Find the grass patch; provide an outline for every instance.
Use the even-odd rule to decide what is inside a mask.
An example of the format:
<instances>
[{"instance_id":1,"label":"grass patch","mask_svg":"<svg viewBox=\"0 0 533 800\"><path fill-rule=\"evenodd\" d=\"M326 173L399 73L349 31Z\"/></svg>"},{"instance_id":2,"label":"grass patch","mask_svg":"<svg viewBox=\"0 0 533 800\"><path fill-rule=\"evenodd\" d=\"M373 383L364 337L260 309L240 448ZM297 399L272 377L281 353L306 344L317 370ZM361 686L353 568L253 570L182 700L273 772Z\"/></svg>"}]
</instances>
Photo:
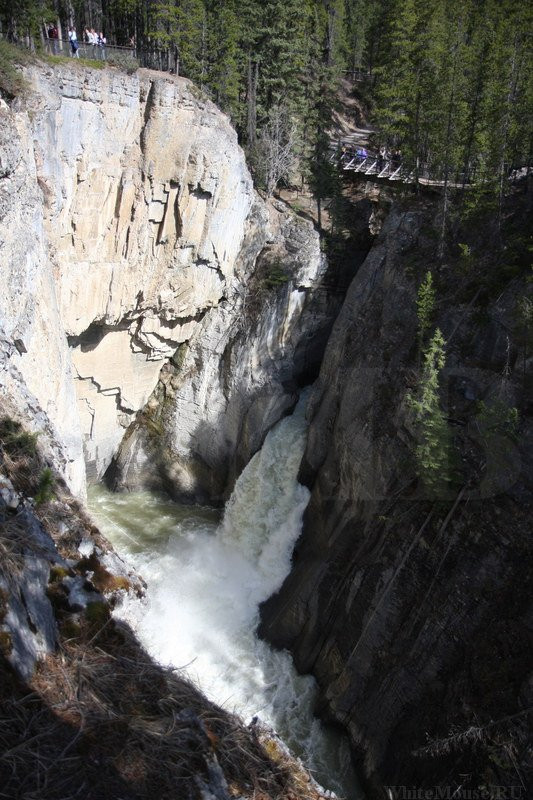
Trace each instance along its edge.
<instances>
[{"instance_id":1,"label":"grass patch","mask_svg":"<svg viewBox=\"0 0 533 800\"><path fill-rule=\"evenodd\" d=\"M74 59L71 56L43 54L39 56L45 62L53 65L76 64L97 69L104 69L106 65L106 62L84 58Z\"/></svg>"},{"instance_id":2,"label":"grass patch","mask_svg":"<svg viewBox=\"0 0 533 800\"><path fill-rule=\"evenodd\" d=\"M0 421L0 440L3 448L11 458L15 459L23 457L33 458L36 454L36 446L38 434L25 432L20 423L6 417Z\"/></svg>"},{"instance_id":3,"label":"grass patch","mask_svg":"<svg viewBox=\"0 0 533 800\"><path fill-rule=\"evenodd\" d=\"M76 796L89 786L95 797L171 798L199 796L198 786L205 790L205 796L226 780L230 795L248 798L314 800L324 797L299 772L299 764L251 733L236 717L207 700L176 671L163 669L148 658L125 626L119 629L111 619L107 625L104 608L88 608L85 614L60 625L61 637L60 650L40 664L29 688L16 683L0 657L0 775L5 796L15 796L22 785L27 796ZM39 748L39 758L35 759L35 741ZM46 779L46 793L42 788Z\"/></svg>"},{"instance_id":4,"label":"grass patch","mask_svg":"<svg viewBox=\"0 0 533 800\"><path fill-rule=\"evenodd\" d=\"M8 42L0 40L0 94L8 99L12 99L25 91L27 84L17 67L30 61L30 56L26 53Z\"/></svg>"},{"instance_id":5,"label":"grass patch","mask_svg":"<svg viewBox=\"0 0 533 800\"><path fill-rule=\"evenodd\" d=\"M21 73L18 67L39 61L55 66L69 65L71 68L76 65L98 70L102 70L108 67L113 67L132 75L139 67L139 62L131 56L122 53L110 54L107 60L83 58L76 59L64 54L53 55L40 51L34 54L21 47L16 46L4 40L0 40L0 96L10 100L24 93L28 88L28 84Z\"/></svg>"}]
</instances>

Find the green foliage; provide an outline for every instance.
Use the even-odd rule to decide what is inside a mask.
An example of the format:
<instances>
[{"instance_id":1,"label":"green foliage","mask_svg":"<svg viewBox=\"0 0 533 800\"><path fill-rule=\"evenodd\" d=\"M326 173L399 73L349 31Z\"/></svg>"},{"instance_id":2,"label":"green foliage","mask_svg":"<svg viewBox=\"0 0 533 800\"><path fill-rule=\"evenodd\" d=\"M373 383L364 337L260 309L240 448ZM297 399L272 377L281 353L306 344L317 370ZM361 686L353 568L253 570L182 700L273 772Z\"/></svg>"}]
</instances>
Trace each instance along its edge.
<instances>
[{"instance_id":1,"label":"green foliage","mask_svg":"<svg viewBox=\"0 0 533 800\"><path fill-rule=\"evenodd\" d=\"M402 163L419 179L425 172L445 180L441 234L441 256L447 223L449 188L476 181L465 194L463 212L472 216L489 211L497 216L499 231L503 199L512 183L507 179L512 168L531 164L533 86L530 38L533 6L511 0L433 0L430 4L417 0L104 0L56 0L48 5L46 0L0 0L0 28L3 38L32 41L38 48L43 21L59 20L64 35L72 18L80 36L85 25L105 31L109 44L128 45L134 35L136 49L161 68L174 69L195 81L231 116L243 144L252 152L270 123L273 109L284 107L294 129L299 177L311 184L316 195L319 215L326 199L333 217L332 228L339 230L340 186L338 173L329 162L329 135L339 79L345 68L366 72L365 83L358 83L358 93L368 99L381 143L401 151ZM108 54L129 72L137 68L134 58ZM3 65L0 53L0 73L6 86L17 77Z\"/></svg>"},{"instance_id":2,"label":"green foliage","mask_svg":"<svg viewBox=\"0 0 533 800\"><path fill-rule=\"evenodd\" d=\"M39 506L49 502L55 497L54 489L55 485L55 479L52 470L46 466L42 471L39 477L37 491L34 498L36 506Z\"/></svg>"},{"instance_id":3,"label":"green foliage","mask_svg":"<svg viewBox=\"0 0 533 800\"><path fill-rule=\"evenodd\" d=\"M409 394L407 400L413 414L418 437L418 442L415 448L415 457L418 474L428 495L433 498L443 497L450 478L450 463L451 447L450 434L445 414L440 407L439 390L439 374L445 363L445 341L439 329L437 328L424 354L424 363L416 392Z\"/></svg>"},{"instance_id":4,"label":"green foliage","mask_svg":"<svg viewBox=\"0 0 533 800\"><path fill-rule=\"evenodd\" d=\"M50 568L49 583L56 583L60 582L72 572L68 569L58 564L55 564Z\"/></svg>"},{"instance_id":5,"label":"green foliage","mask_svg":"<svg viewBox=\"0 0 533 800\"><path fill-rule=\"evenodd\" d=\"M470 273L475 263L475 259L472 253L472 249L468 244L459 242L458 244L459 252L459 267L460 271L464 274Z\"/></svg>"},{"instance_id":6,"label":"green foliage","mask_svg":"<svg viewBox=\"0 0 533 800\"><path fill-rule=\"evenodd\" d=\"M434 314L436 297L435 286L434 288L432 273L428 270L424 280L420 285L418 290L416 303L417 307L418 325L418 335L420 347L422 347L427 333L431 326Z\"/></svg>"},{"instance_id":7,"label":"green foliage","mask_svg":"<svg viewBox=\"0 0 533 800\"><path fill-rule=\"evenodd\" d=\"M43 19L53 19L56 14L53 8L53 3L46 0L6 0L0 0L0 24L3 33L7 34L8 39L14 41L29 37L37 41Z\"/></svg>"},{"instance_id":8,"label":"green foliage","mask_svg":"<svg viewBox=\"0 0 533 800\"><path fill-rule=\"evenodd\" d=\"M264 275L262 278L262 284L265 288L270 289L276 288L287 283L290 278L288 274L279 260L276 260L268 265Z\"/></svg>"},{"instance_id":9,"label":"green foliage","mask_svg":"<svg viewBox=\"0 0 533 800\"><path fill-rule=\"evenodd\" d=\"M480 207L499 212L502 197L508 189L507 173L511 166L525 166L531 156L532 59L528 39L532 18L531 6L507 0L487 0L483 3L438 0L424 4L416 0L392 0L379 4L380 12L374 15L376 30L368 34L372 40L380 31L379 46L366 56L377 62L375 70L376 123L387 143L402 150L403 161L418 174L423 164L446 180L460 184L475 178L476 186L466 197L470 213Z\"/></svg>"},{"instance_id":10,"label":"green foliage","mask_svg":"<svg viewBox=\"0 0 533 800\"><path fill-rule=\"evenodd\" d=\"M84 614L87 621L91 626L98 630L102 629L104 625L108 622L110 615L109 608L107 603L95 601L87 604Z\"/></svg>"},{"instance_id":11,"label":"green foliage","mask_svg":"<svg viewBox=\"0 0 533 800\"><path fill-rule=\"evenodd\" d=\"M31 458L35 457L38 433L29 433L24 430L20 423L8 418L3 418L0 422L0 442L3 448L10 457L14 459L25 457Z\"/></svg>"},{"instance_id":12,"label":"green foliage","mask_svg":"<svg viewBox=\"0 0 533 800\"><path fill-rule=\"evenodd\" d=\"M461 259L465 260L470 258L471 254L471 249L469 245L464 243L458 243L458 246L460 251Z\"/></svg>"},{"instance_id":13,"label":"green foliage","mask_svg":"<svg viewBox=\"0 0 533 800\"><path fill-rule=\"evenodd\" d=\"M22 93L26 87L26 83L15 65L25 62L25 54L17 48L4 41L0 40L0 94L9 97L14 97Z\"/></svg>"},{"instance_id":14,"label":"green foliage","mask_svg":"<svg viewBox=\"0 0 533 800\"><path fill-rule=\"evenodd\" d=\"M203 77L204 37L204 17L205 13L203 0L182 0L178 3L172 2L155 2L152 9L153 26L148 35L159 46L175 51L179 65L178 70L197 82L201 82Z\"/></svg>"}]
</instances>

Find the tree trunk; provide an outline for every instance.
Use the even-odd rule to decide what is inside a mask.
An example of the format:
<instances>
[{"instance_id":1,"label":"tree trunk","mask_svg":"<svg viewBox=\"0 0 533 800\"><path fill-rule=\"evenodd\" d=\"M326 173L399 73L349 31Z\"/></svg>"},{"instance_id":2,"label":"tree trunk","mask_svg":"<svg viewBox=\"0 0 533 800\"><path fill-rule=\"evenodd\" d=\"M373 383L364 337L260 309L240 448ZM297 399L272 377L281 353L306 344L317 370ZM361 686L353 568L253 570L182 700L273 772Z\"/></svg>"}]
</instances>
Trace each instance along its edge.
<instances>
[{"instance_id":1,"label":"tree trunk","mask_svg":"<svg viewBox=\"0 0 533 800\"><path fill-rule=\"evenodd\" d=\"M452 76L448 109L444 159L444 191L442 217L441 233L438 252L438 258L442 261L444 254L444 248L448 207L449 173L449 166L451 141L455 99L459 45L460 38L458 34L453 59Z\"/></svg>"},{"instance_id":2,"label":"tree trunk","mask_svg":"<svg viewBox=\"0 0 533 800\"><path fill-rule=\"evenodd\" d=\"M519 71L519 66L517 69L517 49L518 51L517 37L515 36L508 91L502 132L501 143L499 173L500 173L498 207L498 219L497 224L499 233L501 226L501 221L502 217L505 180L505 161L510 122L510 109L515 97Z\"/></svg>"},{"instance_id":3,"label":"tree trunk","mask_svg":"<svg viewBox=\"0 0 533 800\"><path fill-rule=\"evenodd\" d=\"M248 64L247 99L247 135L248 143L251 147L256 143L257 133L257 118L256 95L258 76L258 62L252 63L252 59L249 55Z\"/></svg>"}]
</instances>

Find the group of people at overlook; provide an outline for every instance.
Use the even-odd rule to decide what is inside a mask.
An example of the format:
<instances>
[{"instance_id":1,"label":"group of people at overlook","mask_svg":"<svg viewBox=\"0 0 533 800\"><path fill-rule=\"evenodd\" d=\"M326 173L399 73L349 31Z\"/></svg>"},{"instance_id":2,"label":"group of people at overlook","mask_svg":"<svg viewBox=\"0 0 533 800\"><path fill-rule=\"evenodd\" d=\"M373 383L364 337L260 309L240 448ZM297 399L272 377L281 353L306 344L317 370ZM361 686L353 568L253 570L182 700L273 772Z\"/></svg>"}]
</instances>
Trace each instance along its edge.
<instances>
[{"instance_id":1,"label":"group of people at overlook","mask_svg":"<svg viewBox=\"0 0 533 800\"><path fill-rule=\"evenodd\" d=\"M84 38L85 42L91 49L91 57L96 58L100 57L105 58L107 39L102 31L98 32L93 28L86 28L84 32ZM54 23L50 23L47 27L47 36L52 44L52 51L54 55L58 55L60 51L60 42L59 31L57 27ZM68 38L71 56L79 58L79 48L80 46L76 30L74 26L70 26L68 32Z\"/></svg>"}]
</instances>

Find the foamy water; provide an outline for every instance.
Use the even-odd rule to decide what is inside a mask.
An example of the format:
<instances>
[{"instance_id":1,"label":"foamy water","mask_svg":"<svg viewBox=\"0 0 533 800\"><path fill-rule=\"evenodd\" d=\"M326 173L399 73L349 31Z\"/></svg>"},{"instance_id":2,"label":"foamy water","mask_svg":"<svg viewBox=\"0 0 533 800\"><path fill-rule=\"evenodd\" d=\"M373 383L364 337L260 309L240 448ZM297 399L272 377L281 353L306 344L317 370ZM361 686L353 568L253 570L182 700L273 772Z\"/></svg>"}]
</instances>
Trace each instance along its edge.
<instances>
[{"instance_id":1,"label":"foamy water","mask_svg":"<svg viewBox=\"0 0 533 800\"><path fill-rule=\"evenodd\" d=\"M240 476L221 522L215 512L204 508L180 506L146 492L117 495L95 486L90 493L90 508L101 528L119 552L145 579L148 587L145 599L129 598L116 613L131 625L150 654L163 664L181 668L214 701L249 721L255 714L275 729L296 754L300 755L320 783L346 797L359 798L346 741L334 733L326 732L311 713L317 690L313 678L296 674L289 653L276 651L255 635L259 618L258 605L278 589L289 571L292 549L300 533L303 515L310 492L296 481L305 441L304 407L301 403L295 413L278 424Z\"/></svg>"}]
</instances>

